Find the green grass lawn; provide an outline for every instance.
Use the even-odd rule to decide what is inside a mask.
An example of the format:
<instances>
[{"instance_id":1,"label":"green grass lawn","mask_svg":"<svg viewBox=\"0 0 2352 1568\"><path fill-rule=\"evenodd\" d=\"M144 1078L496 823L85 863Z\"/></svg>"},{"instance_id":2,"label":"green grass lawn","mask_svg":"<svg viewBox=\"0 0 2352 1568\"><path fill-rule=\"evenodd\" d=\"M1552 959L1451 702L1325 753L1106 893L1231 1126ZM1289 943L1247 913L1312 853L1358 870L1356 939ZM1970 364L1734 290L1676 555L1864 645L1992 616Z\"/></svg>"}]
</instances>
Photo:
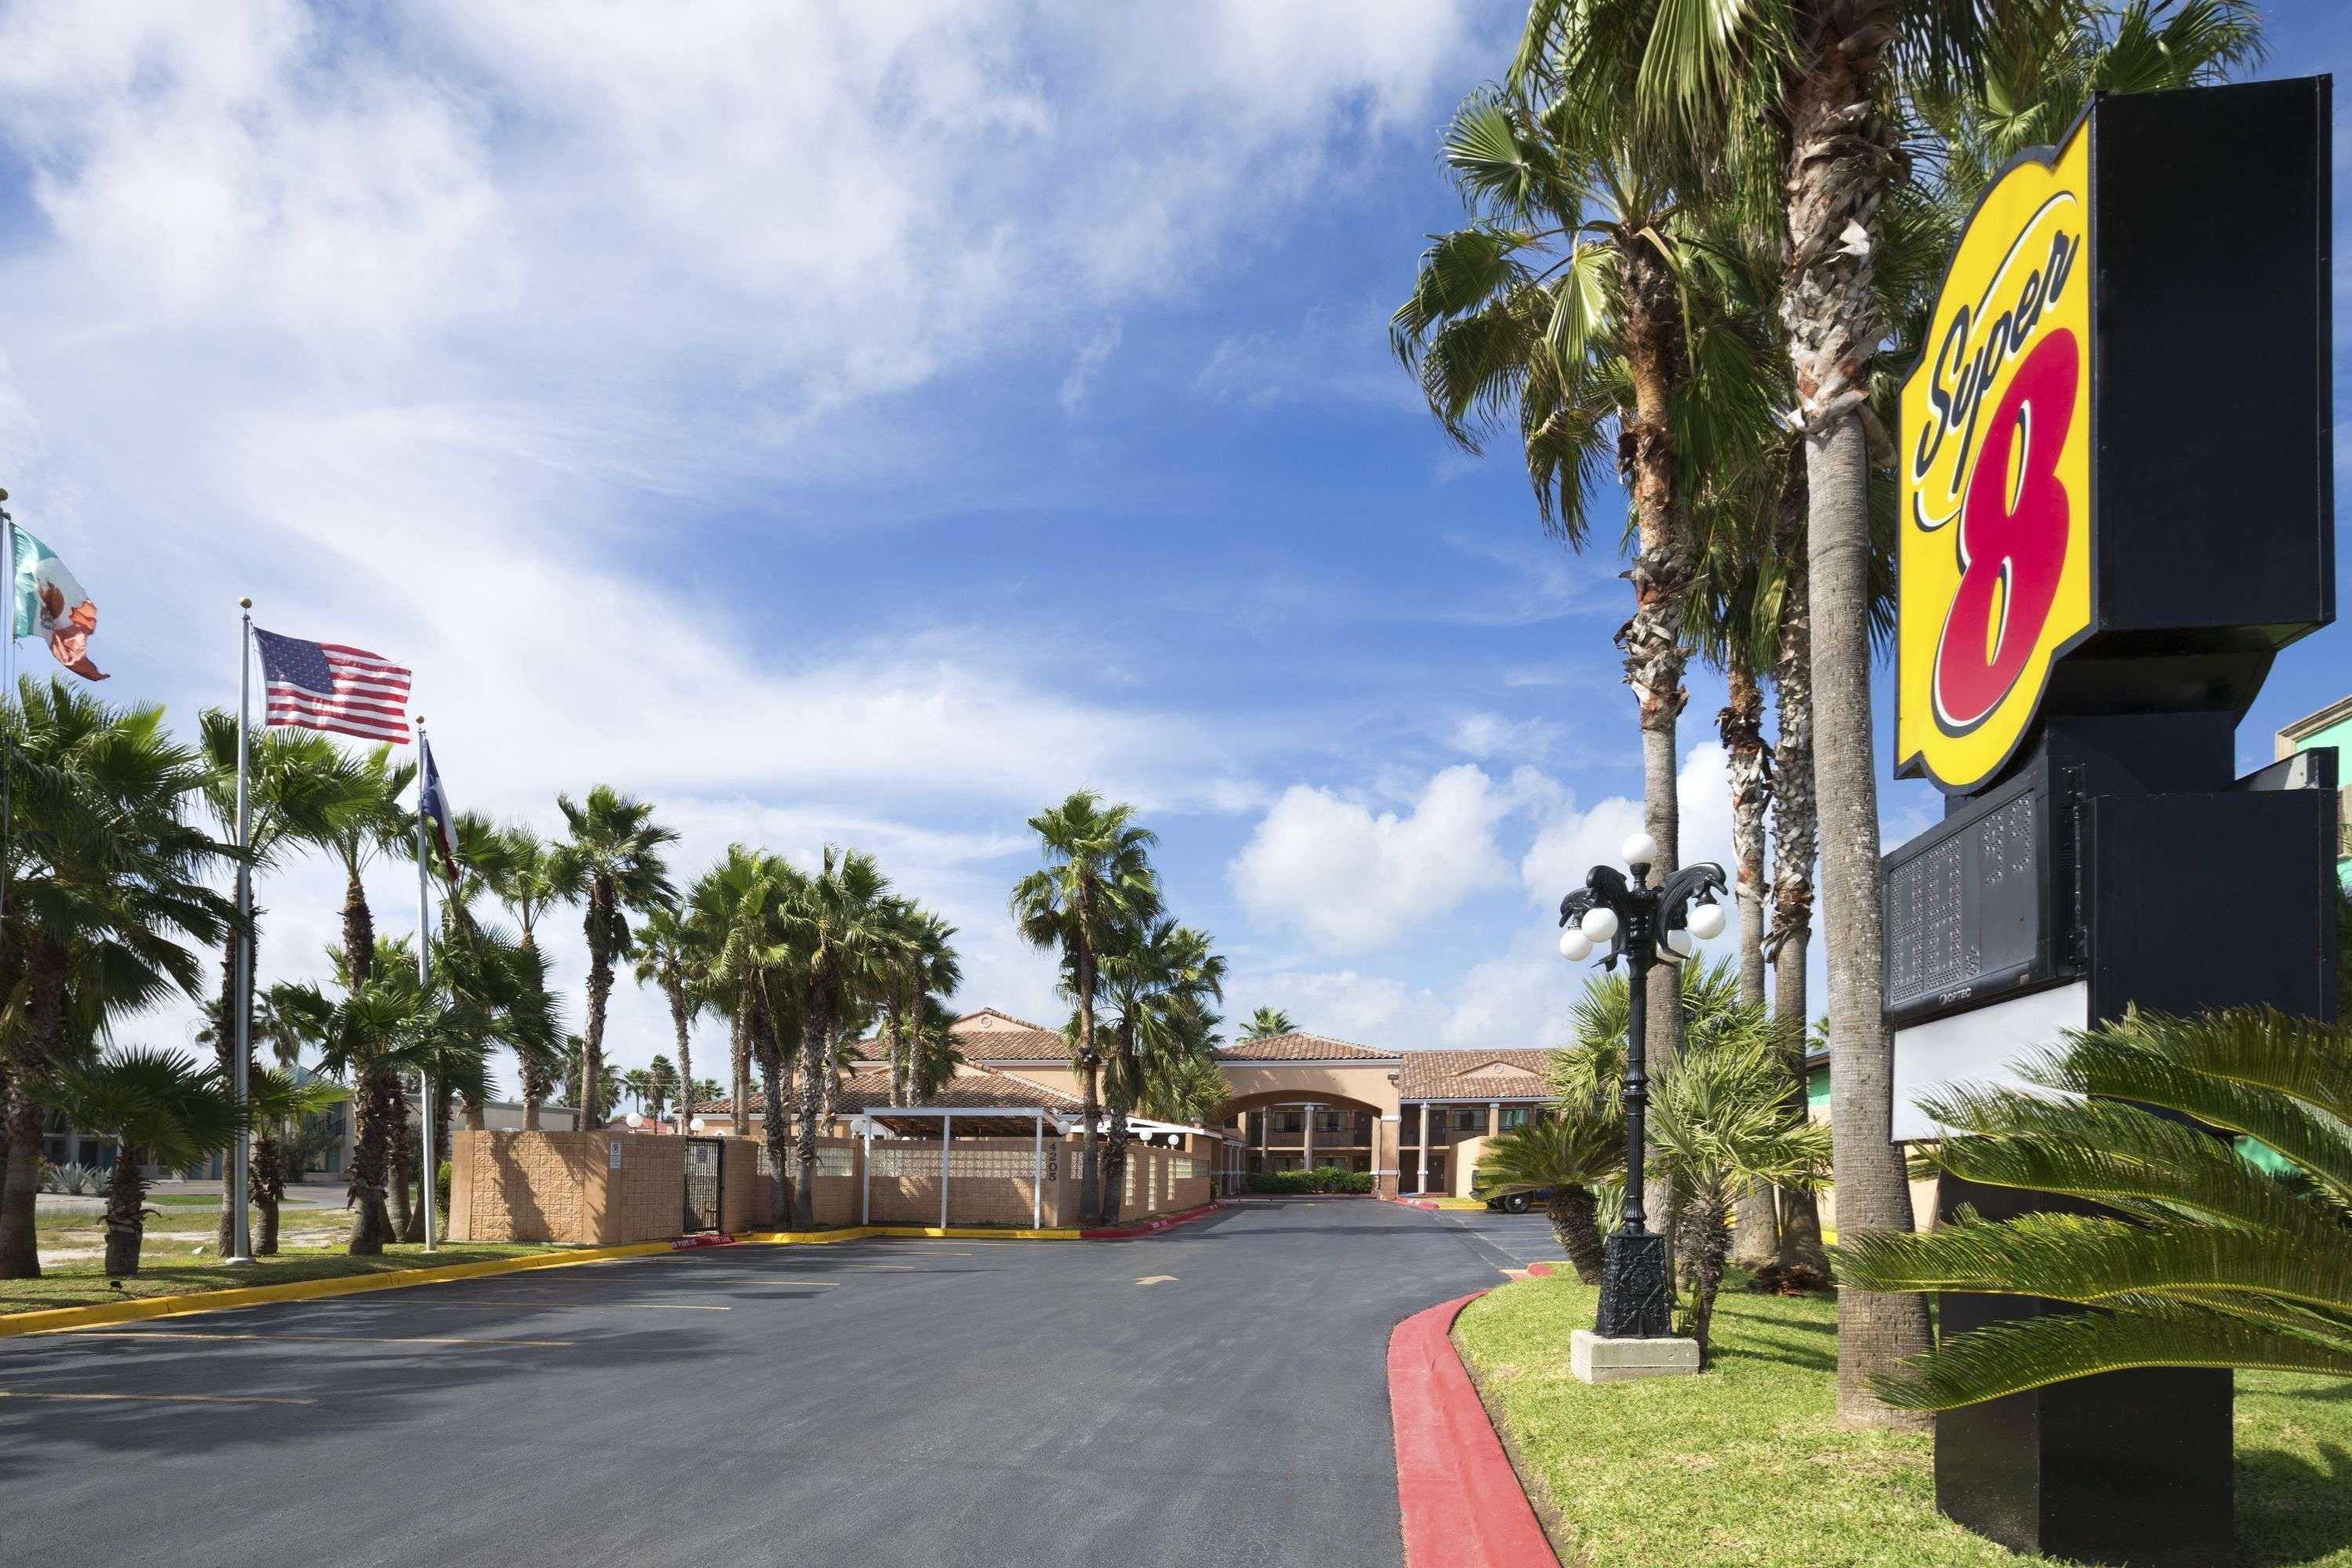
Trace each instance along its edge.
<instances>
[{"instance_id":1,"label":"green grass lawn","mask_svg":"<svg viewBox=\"0 0 2352 1568\"><path fill-rule=\"evenodd\" d=\"M123 1280L121 1291L110 1289L100 1264L95 1260L44 1265L44 1278L35 1280L0 1280L0 1313L26 1311L309 1279L448 1265L569 1249L554 1246L514 1244L446 1244L429 1257L419 1244L391 1246L379 1257L353 1258L334 1247L290 1248L247 1267L228 1269L213 1258L194 1258L160 1250L152 1237L143 1250L142 1273Z\"/></svg>"},{"instance_id":2,"label":"green grass lawn","mask_svg":"<svg viewBox=\"0 0 2352 1568\"><path fill-rule=\"evenodd\" d=\"M1718 1310L1715 1366L1703 1376L1588 1387L1569 1372L1570 1331L1591 1325L1597 1293L1566 1277L1507 1284L1465 1310L1454 1336L1565 1562L1581 1568L2027 1568L2056 1560L2016 1556L1935 1513L1929 1436L1843 1429L1834 1420L1834 1305L1828 1298L1766 1298L1727 1288ZM2253 1568L2352 1568L2352 1384L2273 1373L2240 1373L2236 1410L2237 1532L2241 1561Z\"/></svg>"}]
</instances>

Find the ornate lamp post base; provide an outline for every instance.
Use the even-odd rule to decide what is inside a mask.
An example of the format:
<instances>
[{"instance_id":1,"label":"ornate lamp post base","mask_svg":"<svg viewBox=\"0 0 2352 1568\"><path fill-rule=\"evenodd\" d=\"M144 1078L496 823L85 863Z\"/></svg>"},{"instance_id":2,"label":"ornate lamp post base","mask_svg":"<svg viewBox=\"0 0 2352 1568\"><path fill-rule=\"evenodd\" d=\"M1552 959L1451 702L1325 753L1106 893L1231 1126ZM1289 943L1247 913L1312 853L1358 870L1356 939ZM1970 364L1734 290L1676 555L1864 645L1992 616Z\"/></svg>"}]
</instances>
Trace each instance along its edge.
<instances>
[{"instance_id":1,"label":"ornate lamp post base","mask_svg":"<svg viewBox=\"0 0 2352 1568\"><path fill-rule=\"evenodd\" d=\"M1657 1234L1620 1229L1606 1237L1599 1310L1594 1332L1605 1339L1663 1338L1671 1333L1671 1298L1668 1290L1664 1238Z\"/></svg>"}]
</instances>

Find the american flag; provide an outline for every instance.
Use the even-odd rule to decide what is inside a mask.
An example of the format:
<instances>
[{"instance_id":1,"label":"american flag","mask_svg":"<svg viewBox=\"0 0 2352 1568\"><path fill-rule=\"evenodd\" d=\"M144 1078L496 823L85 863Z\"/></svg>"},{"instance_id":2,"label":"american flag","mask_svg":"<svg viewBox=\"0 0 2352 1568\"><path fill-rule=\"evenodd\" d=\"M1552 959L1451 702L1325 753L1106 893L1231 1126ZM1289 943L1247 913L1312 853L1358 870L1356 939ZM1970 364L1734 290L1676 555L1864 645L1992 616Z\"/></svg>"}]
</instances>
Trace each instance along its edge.
<instances>
[{"instance_id":1,"label":"american flag","mask_svg":"<svg viewBox=\"0 0 2352 1568\"><path fill-rule=\"evenodd\" d=\"M405 743L412 738L405 715L412 672L373 653L342 645L294 638L255 627L265 677L268 723L332 731L364 739Z\"/></svg>"}]
</instances>

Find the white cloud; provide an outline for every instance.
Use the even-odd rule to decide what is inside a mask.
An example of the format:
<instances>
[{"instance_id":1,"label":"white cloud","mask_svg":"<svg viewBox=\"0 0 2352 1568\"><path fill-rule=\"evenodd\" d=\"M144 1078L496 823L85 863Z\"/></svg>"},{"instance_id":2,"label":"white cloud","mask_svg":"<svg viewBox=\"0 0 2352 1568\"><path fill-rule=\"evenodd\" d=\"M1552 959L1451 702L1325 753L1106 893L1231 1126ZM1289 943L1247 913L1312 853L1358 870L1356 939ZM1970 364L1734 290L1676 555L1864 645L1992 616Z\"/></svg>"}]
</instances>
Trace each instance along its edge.
<instances>
[{"instance_id":1,"label":"white cloud","mask_svg":"<svg viewBox=\"0 0 2352 1568\"><path fill-rule=\"evenodd\" d=\"M1626 795L1609 796L1580 808L1570 795L1540 829L1520 862L1520 877L1533 902L1554 907L1566 893L1582 886L1591 868L1598 864L1622 865L1619 849L1624 839L1644 825L1642 803ZM1681 862L1711 860L1731 868L1731 813L1727 754L1719 742L1708 742L1688 749L1676 778L1681 826Z\"/></svg>"},{"instance_id":2,"label":"white cloud","mask_svg":"<svg viewBox=\"0 0 2352 1568\"><path fill-rule=\"evenodd\" d=\"M1391 942L1415 923L1436 920L1474 894L1507 882L1507 868L1495 834L1497 824L1519 805L1519 783L1502 786L1474 764L1460 764L1432 776L1407 814L1379 810L1325 788L1294 785L1268 811L1229 870L1233 886L1243 905L1261 920L1296 927L1321 952L1362 952Z\"/></svg>"},{"instance_id":3,"label":"white cloud","mask_svg":"<svg viewBox=\"0 0 2352 1568\"><path fill-rule=\"evenodd\" d=\"M1479 711L1463 715L1452 731L1447 742L1453 749L1483 761L1497 757L1521 757L1536 762L1545 762L1557 751L1567 733L1566 727L1551 720L1538 718L1512 720L1493 712Z\"/></svg>"},{"instance_id":4,"label":"white cloud","mask_svg":"<svg viewBox=\"0 0 2352 1568\"><path fill-rule=\"evenodd\" d=\"M1066 416L1076 416L1087 400L1095 377L1118 346L1121 337L1121 324L1115 322L1097 333L1083 344L1063 380L1058 392L1058 401Z\"/></svg>"}]
</instances>

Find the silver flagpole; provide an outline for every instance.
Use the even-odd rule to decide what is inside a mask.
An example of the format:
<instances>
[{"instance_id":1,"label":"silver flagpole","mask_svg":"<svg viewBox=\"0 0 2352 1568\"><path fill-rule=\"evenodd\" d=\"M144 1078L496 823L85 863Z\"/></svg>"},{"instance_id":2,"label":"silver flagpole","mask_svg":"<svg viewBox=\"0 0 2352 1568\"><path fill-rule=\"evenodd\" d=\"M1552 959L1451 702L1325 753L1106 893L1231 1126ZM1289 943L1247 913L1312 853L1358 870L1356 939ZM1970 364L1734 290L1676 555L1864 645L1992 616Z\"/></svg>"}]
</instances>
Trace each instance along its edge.
<instances>
[{"instance_id":1,"label":"silver flagpole","mask_svg":"<svg viewBox=\"0 0 2352 1568\"><path fill-rule=\"evenodd\" d=\"M427 868L426 789L432 765L422 715L416 719L420 761L417 825L418 903L418 969L421 993L429 988L430 909ZM436 1157L436 1121L430 1074L420 1067L419 1079L424 1174L421 1181L425 1252L437 1252L436 1199L437 1192L437 1166Z\"/></svg>"},{"instance_id":2,"label":"silver flagpole","mask_svg":"<svg viewBox=\"0 0 2352 1568\"><path fill-rule=\"evenodd\" d=\"M234 1142L229 1204L233 1218L231 1254L223 1260L226 1266L252 1265L247 1203L249 1182L249 1092L251 946L250 942L251 888L249 861L241 858L236 868L237 927L233 1074L235 1095L244 1130ZM251 646L250 597L241 599L240 660L240 691L236 741L236 845L242 852L249 843L248 742Z\"/></svg>"},{"instance_id":3,"label":"silver flagpole","mask_svg":"<svg viewBox=\"0 0 2352 1568\"><path fill-rule=\"evenodd\" d=\"M15 528L11 515L0 505L0 535L5 535L5 580L6 586L8 624L5 652L0 654L0 706L16 701L18 696L15 668L16 616ZM5 915L5 889L9 861L13 849L12 758L13 745L0 754L0 838L6 842L0 849L0 915ZM0 488L0 503L5 503L8 492Z\"/></svg>"}]
</instances>

